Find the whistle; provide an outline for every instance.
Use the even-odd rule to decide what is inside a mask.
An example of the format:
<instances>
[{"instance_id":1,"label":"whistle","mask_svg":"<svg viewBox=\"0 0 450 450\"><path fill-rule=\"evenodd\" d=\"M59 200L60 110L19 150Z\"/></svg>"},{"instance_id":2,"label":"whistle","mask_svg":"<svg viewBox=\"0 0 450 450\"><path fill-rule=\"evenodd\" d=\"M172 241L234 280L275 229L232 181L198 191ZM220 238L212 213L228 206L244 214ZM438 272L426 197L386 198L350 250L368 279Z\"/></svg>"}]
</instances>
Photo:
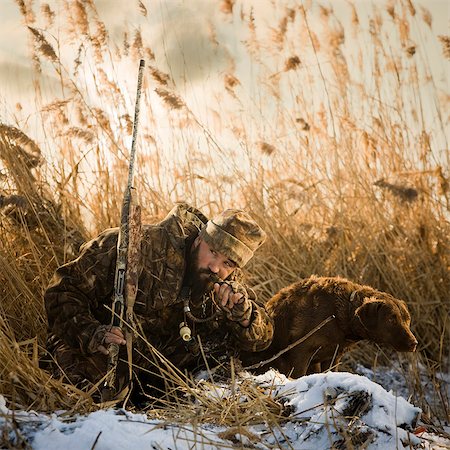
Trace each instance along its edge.
<instances>
[{"instance_id":1,"label":"whistle","mask_svg":"<svg viewBox=\"0 0 450 450\"><path fill-rule=\"evenodd\" d=\"M189 326L185 322L181 322L179 326L179 332L181 337L183 341L187 342L187 341L191 340L192 335L191 334L191 330Z\"/></svg>"}]
</instances>

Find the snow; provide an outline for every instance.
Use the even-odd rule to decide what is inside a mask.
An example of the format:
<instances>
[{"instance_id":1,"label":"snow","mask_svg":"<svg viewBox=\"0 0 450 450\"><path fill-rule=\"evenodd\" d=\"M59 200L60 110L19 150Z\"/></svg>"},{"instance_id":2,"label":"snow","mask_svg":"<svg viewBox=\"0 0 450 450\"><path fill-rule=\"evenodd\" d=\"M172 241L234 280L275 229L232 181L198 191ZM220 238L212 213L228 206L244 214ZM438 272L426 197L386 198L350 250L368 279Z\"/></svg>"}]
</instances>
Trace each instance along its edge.
<instances>
[{"instance_id":1,"label":"snow","mask_svg":"<svg viewBox=\"0 0 450 450\"><path fill-rule=\"evenodd\" d=\"M420 409L411 405L404 399L387 392L379 385L362 376L345 373L327 373L306 376L294 381L283 381L275 392L283 397L289 398L288 404L294 407L296 419L307 419L307 423L302 426L298 439L317 448L326 448L331 435L337 438L332 441L342 440L342 436L338 432L336 424L340 422L343 428L347 425L342 416L357 415L359 419L355 431L361 433L362 428L367 434L367 439L377 441L371 448L402 448L407 445L421 443L412 433L420 414ZM360 401L359 411L357 403L352 409L351 402ZM347 434L351 436L352 430L347 428ZM330 427L336 429L330 431Z\"/></svg>"},{"instance_id":2,"label":"snow","mask_svg":"<svg viewBox=\"0 0 450 450\"><path fill-rule=\"evenodd\" d=\"M3 431L3 443L8 435L10 447L25 441L35 450L69 449L182 449L198 448L205 449L230 448L234 446L258 448L327 449L333 443L336 448L346 448L344 438L352 439L353 447L384 450L408 448L443 449L450 447L450 440L431 434L425 430L417 436L413 433L420 417L420 409L401 397L396 396L365 376L346 373L329 373L309 375L298 379L289 379L272 369L263 375L255 376L243 372L241 379L255 383L261 391L277 400L289 412L285 422L274 428L262 421L248 427L240 432L213 424L176 424L150 418L146 413L135 413L121 409L100 410L86 415L70 414L61 410L50 415L31 411L13 411L9 409L4 398L0 396L0 425ZM228 397L232 391L227 385L213 386L200 380L197 388L205 390L204 394L223 399ZM245 393L239 400L245 403Z\"/></svg>"}]
</instances>

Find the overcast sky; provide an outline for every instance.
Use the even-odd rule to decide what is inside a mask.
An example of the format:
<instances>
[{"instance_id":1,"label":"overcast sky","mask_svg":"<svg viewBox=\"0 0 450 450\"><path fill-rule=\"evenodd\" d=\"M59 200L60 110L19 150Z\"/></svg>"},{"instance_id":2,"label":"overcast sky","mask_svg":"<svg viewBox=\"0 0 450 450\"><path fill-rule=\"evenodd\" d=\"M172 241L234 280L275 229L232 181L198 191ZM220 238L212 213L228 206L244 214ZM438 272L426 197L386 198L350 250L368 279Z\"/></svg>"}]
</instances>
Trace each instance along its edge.
<instances>
[{"instance_id":1,"label":"overcast sky","mask_svg":"<svg viewBox=\"0 0 450 450\"><path fill-rule=\"evenodd\" d=\"M220 14L221 0L141 0L148 10L146 19L140 13L137 0L95 0L96 7L112 38L120 42L123 36L124 26L141 27L147 32L153 50L161 51L161 62L170 62L172 74L182 76L189 60L189 83L195 84L196 80L214 74L216 67L220 69L225 63L227 50L233 51L233 39L239 38L238 30L217 28L216 33L224 33L220 42L229 42L228 49L225 45L212 53L211 46L202 46L209 38L207 24ZM29 33L24 24L16 0L0 0L0 15L2 23L0 30L0 121L7 121L17 102L32 102L34 91L32 83L32 66L27 45ZM450 2L446 0L415 0L414 5L423 5L433 14L433 31L435 35L448 35L449 13ZM271 8L267 6L271 0L245 0L244 5L253 4L255 13L261 20L277 22L270 16ZM42 4L49 3L58 16L58 10L63 9L65 0L34 0L33 4L34 10L40 11ZM349 4L346 0L334 0L332 3L336 13ZM363 0L356 0L358 4L365 3L369 7L375 3ZM278 4L288 5L293 2L289 0L279 0ZM435 63L442 65L442 58L440 54ZM51 79L46 87L52 90ZM183 58L179 58L181 45Z\"/></svg>"}]
</instances>

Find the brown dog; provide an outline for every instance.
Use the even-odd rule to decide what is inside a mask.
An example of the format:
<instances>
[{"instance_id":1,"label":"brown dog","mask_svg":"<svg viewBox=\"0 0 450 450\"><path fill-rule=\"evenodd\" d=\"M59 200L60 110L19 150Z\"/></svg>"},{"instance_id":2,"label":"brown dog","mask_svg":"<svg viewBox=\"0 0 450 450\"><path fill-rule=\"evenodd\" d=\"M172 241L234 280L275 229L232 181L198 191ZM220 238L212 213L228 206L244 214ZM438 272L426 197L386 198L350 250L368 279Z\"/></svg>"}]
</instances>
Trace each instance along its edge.
<instances>
[{"instance_id":1,"label":"brown dog","mask_svg":"<svg viewBox=\"0 0 450 450\"><path fill-rule=\"evenodd\" d=\"M337 277L319 277L313 276L290 285L280 291L265 304L269 314L273 318L275 327L273 342L269 348L263 352L242 354L242 358L244 365L267 360L300 339L330 316L336 316L305 340L263 367L266 371L269 366L274 367L283 373L297 378L306 374L324 371L338 364L344 352L356 342L366 339L379 344L391 346L397 351L406 352L415 351L418 342L410 330L410 315L404 301L395 298L389 294Z\"/></svg>"}]
</instances>

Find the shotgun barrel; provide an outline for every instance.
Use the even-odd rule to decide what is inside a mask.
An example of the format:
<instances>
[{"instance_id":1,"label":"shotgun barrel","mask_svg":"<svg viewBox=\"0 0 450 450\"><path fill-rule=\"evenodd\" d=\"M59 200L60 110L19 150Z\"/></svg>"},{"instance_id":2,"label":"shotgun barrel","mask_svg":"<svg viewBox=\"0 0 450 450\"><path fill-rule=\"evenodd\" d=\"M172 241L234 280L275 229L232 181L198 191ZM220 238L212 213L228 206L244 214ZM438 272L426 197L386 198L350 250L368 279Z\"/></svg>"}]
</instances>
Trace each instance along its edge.
<instances>
[{"instance_id":1,"label":"shotgun barrel","mask_svg":"<svg viewBox=\"0 0 450 450\"><path fill-rule=\"evenodd\" d=\"M114 296L112 306L112 317L111 326L122 327L124 312L127 306L126 289L125 290L128 274L128 255L130 251L130 233L137 232L130 229L130 220L134 214L134 209L139 208L133 186L135 156L136 152L136 141L139 118L141 92L143 75L145 64L145 60L140 60L138 78L132 138L127 185L124 194L117 247L117 257L115 270L114 291ZM102 392L102 400L105 401L111 400L114 396L116 388L116 375L119 353L119 345L110 343L108 347L108 368ZM132 243L137 240L131 239ZM137 285L134 290L137 291Z\"/></svg>"}]
</instances>

